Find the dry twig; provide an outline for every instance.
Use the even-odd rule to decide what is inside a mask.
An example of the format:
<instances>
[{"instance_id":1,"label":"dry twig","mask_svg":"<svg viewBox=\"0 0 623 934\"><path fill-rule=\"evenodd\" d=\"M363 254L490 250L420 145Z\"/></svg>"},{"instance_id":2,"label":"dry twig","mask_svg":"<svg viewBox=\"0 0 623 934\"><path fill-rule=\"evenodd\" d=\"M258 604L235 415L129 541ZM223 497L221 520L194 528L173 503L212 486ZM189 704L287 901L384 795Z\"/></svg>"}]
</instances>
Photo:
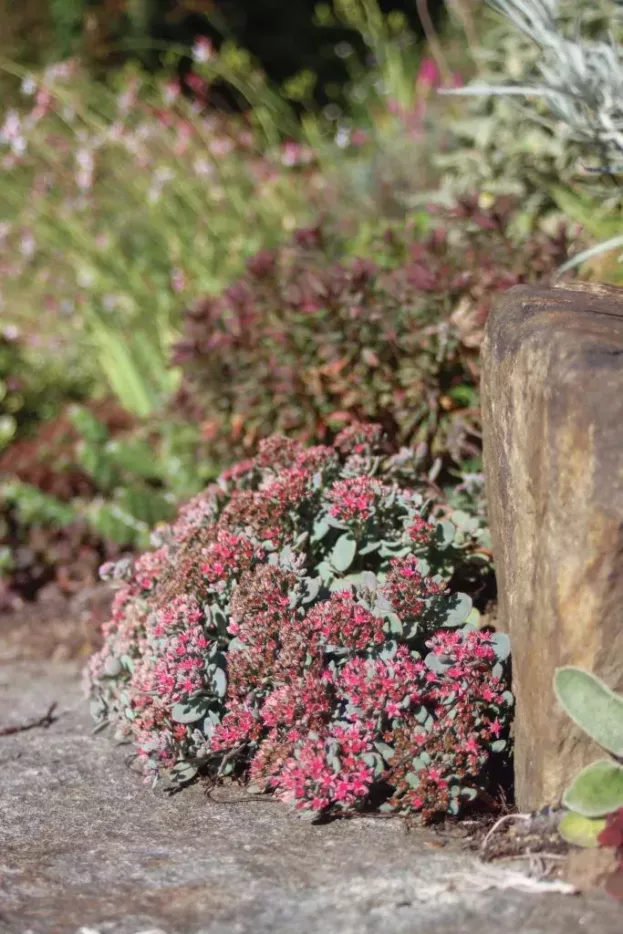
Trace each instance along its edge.
<instances>
[{"instance_id":1,"label":"dry twig","mask_svg":"<svg viewBox=\"0 0 623 934\"><path fill-rule=\"evenodd\" d=\"M528 821L532 819L530 814L506 814L499 818L490 829L485 836L480 847L482 853L485 853L488 842L501 825L509 821L518 820Z\"/></svg>"},{"instance_id":2,"label":"dry twig","mask_svg":"<svg viewBox=\"0 0 623 934\"><path fill-rule=\"evenodd\" d=\"M38 719L28 723L0 728L0 736L6 736L24 732L40 727L47 728L59 718L54 716L54 712L57 706L56 701L50 704L46 713Z\"/></svg>"}]
</instances>

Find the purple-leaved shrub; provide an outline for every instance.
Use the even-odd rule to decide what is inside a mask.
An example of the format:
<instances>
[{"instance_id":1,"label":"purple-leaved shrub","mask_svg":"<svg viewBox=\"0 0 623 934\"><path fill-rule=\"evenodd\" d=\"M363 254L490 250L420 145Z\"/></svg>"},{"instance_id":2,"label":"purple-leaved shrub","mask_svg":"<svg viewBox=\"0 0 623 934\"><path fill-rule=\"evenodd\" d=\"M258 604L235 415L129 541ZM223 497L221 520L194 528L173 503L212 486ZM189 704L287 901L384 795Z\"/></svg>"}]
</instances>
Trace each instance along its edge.
<instances>
[{"instance_id":1,"label":"purple-leaved shrub","mask_svg":"<svg viewBox=\"0 0 623 934\"><path fill-rule=\"evenodd\" d=\"M487 209L481 207L477 198L465 198L451 210L429 211L430 230L423 234L418 221L378 230L364 256L353 257L337 232L327 226L295 232L292 242L271 251L263 250L249 261L245 274L220 294L201 297L184 314L182 338L173 352L184 378L175 404L186 409L220 457L253 453L258 439L280 431L309 443L326 443L340 427L354 420L378 422L397 443L419 448L429 467L438 457L454 467L481 454L478 354L488 313L497 295L519 283L545 281L567 257L568 239L564 228L552 235L536 230L523 238L512 232L520 212L510 199L499 198Z\"/></svg>"},{"instance_id":2,"label":"purple-leaved shrub","mask_svg":"<svg viewBox=\"0 0 623 934\"><path fill-rule=\"evenodd\" d=\"M130 565L102 569L120 581L111 619L104 628L105 646L90 660L86 677L95 719L134 741L148 779L165 773L181 784L202 771L215 777L233 774L313 815L350 812L382 801L384 808L410 812L454 814L488 784L491 761L505 751L512 698L504 682L508 638L476 628L470 597L450 590L448 583L462 552L452 522L438 520L434 507L406 477L403 458L383 454L378 427L353 425L339 434L333 446L306 447L276 435L262 442L257 456L230 469L180 512L176 522L159 533L159 546Z\"/></svg>"}]
</instances>

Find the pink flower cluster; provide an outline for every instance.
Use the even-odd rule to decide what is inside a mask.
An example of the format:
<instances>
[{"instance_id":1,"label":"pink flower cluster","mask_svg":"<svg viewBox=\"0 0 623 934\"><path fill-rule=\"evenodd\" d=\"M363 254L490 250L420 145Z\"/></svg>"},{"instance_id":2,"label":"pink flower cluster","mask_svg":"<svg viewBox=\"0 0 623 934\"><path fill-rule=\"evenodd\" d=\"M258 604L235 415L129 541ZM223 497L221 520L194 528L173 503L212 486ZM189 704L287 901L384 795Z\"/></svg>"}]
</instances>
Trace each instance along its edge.
<instances>
[{"instance_id":1,"label":"pink flower cluster","mask_svg":"<svg viewBox=\"0 0 623 934\"><path fill-rule=\"evenodd\" d=\"M354 601L349 591L333 593L330 598L316 605L307 617L313 632L318 633L325 644L344 647L358 652L379 645L387 639L384 630L385 620Z\"/></svg>"},{"instance_id":2,"label":"pink flower cluster","mask_svg":"<svg viewBox=\"0 0 623 934\"><path fill-rule=\"evenodd\" d=\"M262 553L257 551L246 536L231 533L224 529L220 529L217 534L216 539L205 548L202 554L203 561L199 567L208 583L219 590L223 589L250 567L255 558L261 558Z\"/></svg>"},{"instance_id":3,"label":"pink flower cluster","mask_svg":"<svg viewBox=\"0 0 623 934\"><path fill-rule=\"evenodd\" d=\"M107 572L120 583L103 648L90 662L87 680L97 716L115 722L123 734L132 736L150 778L164 768L188 777L201 765L216 775L224 765L297 808L319 813L361 810L381 794L394 809L421 811L426 818L440 811L457 812L460 801L481 786L494 745L503 740L509 705L492 635L469 627L438 629L446 613L456 617L456 598L446 592L446 581L428 570L448 559L435 552L449 536L435 536L436 519L418 512L418 494L391 481L391 458L383 461L378 430L354 425L340 434L334 447L307 448L277 436L262 443L257 457L223 477L183 510L170 530L162 530L160 547L138 559L131 574Z\"/></svg>"},{"instance_id":4,"label":"pink flower cluster","mask_svg":"<svg viewBox=\"0 0 623 934\"><path fill-rule=\"evenodd\" d=\"M331 516L346 522L364 522L372 516L374 507L385 491L379 483L368 477L357 477L344 480L335 484L328 494L328 498L331 504L330 510Z\"/></svg>"},{"instance_id":5,"label":"pink flower cluster","mask_svg":"<svg viewBox=\"0 0 623 934\"><path fill-rule=\"evenodd\" d=\"M236 663L235 674L238 701L216 732L216 747L222 750L246 748L250 759L249 773L252 783L303 809L316 811L357 809L365 805L374 782L393 787L392 801L398 808L422 811L427 817L450 807L452 779L476 780L490 756L489 744L498 739L503 728L495 710L507 706L502 682L490 674L495 655L488 634L475 631L442 633L429 640L432 655L448 662L448 669L440 675L402 644L391 659L353 653L341 667L321 664L323 639L313 645L316 662L306 671L302 651L293 657L287 645L297 642L318 613L313 609L302 622L285 613L281 617L283 646L290 663L284 667L273 642L271 667L261 666L256 648L249 641L243 666ZM333 604L347 610L352 597L340 594ZM416 757L424 754L426 758L419 767L413 764ZM376 752L379 741L383 744L383 754ZM258 691L264 695L258 704ZM288 619L294 631L288 631Z\"/></svg>"},{"instance_id":6,"label":"pink flower cluster","mask_svg":"<svg viewBox=\"0 0 623 934\"><path fill-rule=\"evenodd\" d=\"M297 747L296 754L287 760L275 785L277 796L282 800L300 807L300 802L307 802L311 811L322 812L336 804L346 811L366 800L374 780L374 769L364 761L363 756L372 752L371 735L357 723L334 726L328 739L311 734ZM332 758L337 765L332 764Z\"/></svg>"},{"instance_id":7,"label":"pink flower cluster","mask_svg":"<svg viewBox=\"0 0 623 934\"><path fill-rule=\"evenodd\" d=\"M391 569L387 576L387 582L384 588L385 592L398 614L407 619L416 618L424 612L426 600L443 592L445 585L436 582L429 577L424 577L421 571L419 558L413 555L402 558L396 558L391 560Z\"/></svg>"}]
</instances>

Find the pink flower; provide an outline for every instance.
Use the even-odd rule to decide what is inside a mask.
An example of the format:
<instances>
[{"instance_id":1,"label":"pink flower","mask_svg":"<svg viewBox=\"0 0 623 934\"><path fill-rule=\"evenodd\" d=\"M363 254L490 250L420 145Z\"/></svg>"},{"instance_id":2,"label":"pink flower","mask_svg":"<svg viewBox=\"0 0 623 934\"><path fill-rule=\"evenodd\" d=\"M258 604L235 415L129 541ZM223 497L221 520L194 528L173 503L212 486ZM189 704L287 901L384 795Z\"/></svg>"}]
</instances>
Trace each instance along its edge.
<instances>
[{"instance_id":1,"label":"pink flower","mask_svg":"<svg viewBox=\"0 0 623 934\"><path fill-rule=\"evenodd\" d=\"M503 727L499 719L497 718L490 723L489 729L493 736L497 738L499 737L502 731Z\"/></svg>"},{"instance_id":2,"label":"pink flower","mask_svg":"<svg viewBox=\"0 0 623 934\"><path fill-rule=\"evenodd\" d=\"M441 80L441 75L435 60L429 57L425 57L421 61L416 80L417 85L425 89L439 87Z\"/></svg>"},{"instance_id":3,"label":"pink flower","mask_svg":"<svg viewBox=\"0 0 623 934\"><path fill-rule=\"evenodd\" d=\"M170 282L173 292L178 293L183 292L186 287L186 277L184 271L178 267L172 270Z\"/></svg>"},{"instance_id":4,"label":"pink flower","mask_svg":"<svg viewBox=\"0 0 623 934\"><path fill-rule=\"evenodd\" d=\"M330 511L331 515L343 521L363 522L371 517L374 505L384 490L379 484L367 477L357 477L336 482L328 493L327 498L331 504Z\"/></svg>"},{"instance_id":5,"label":"pink flower","mask_svg":"<svg viewBox=\"0 0 623 934\"><path fill-rule=\"evenodd\" d=\"M206 63L214 56L214 46L208 37L200 36L195 39L192 51L193 60L198 63Z\"/></svg>"}]
</instances>

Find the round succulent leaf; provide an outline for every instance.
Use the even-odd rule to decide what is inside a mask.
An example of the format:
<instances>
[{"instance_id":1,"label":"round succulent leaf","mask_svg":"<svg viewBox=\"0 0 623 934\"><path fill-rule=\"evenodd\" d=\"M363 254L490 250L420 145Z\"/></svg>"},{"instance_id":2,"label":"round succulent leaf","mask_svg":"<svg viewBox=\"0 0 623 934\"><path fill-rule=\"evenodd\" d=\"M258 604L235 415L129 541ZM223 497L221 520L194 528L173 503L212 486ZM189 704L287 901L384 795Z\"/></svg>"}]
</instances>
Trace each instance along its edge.
<instances>
[{"instance_id":1,"label":"round succulent leaf","mask_svg":"<svg viewBox=\"0 0 623 934\"><path fill-rule=\"evenodd\" d=\"M193 698L187 702L178 703L172 706L171 711L171 716L174 721L181 724L190 724L204 718L209 707L209 699L201 695L201 697Z\"/></svg>"},{"instance_id":2,"label":"round succulent leaf","mask_svg":"<svg viewBox=\"0 0 623 934\"><path fill-rule=\"evenodd\" d=\"M106 715L107 708L103 698L99 697L98 698L91 700L89 704L89 711L92 718L97 721Z\"/></svg>"},{"instance_id":3,"label":"round succulent leaf","mask_svg":"<svg viewBox=\"0 0 623 934\"><path fill-rule=\"evenodd\" d=\"M386 618L389 625L389 632L393 635L399 637L403 635L403 624L399 616L393 612L388 614L387 614Z\"/></svg>"},{"instance_id":4,"label":"round succulent leaf","mask_svg":"<svg viewBox=\"0 0 623 934\"><path fill-rule=\"evenodd\" d=\"M171 771L171 776L176 782L183 783L190 781L196 776L198 772L197 768L188 762L183 761L176 764Z\"/></svg>"},{"instance_id":5,"label":"round succulent leaf","mask_svg":"<svg viewBox=\"0 0 623 934\"><path fill-rule=\"evenodd\" d=\"M378 585L378 581L376 575L372 571L364 570L359 574L359 583L361 588L375 592Z\"/></svg>"},{"instance_id":6,"label":"round succulent leaf","mask_svg":"<svg viewBox=\"0 0 623 934\"><path fill-rule=\"evenodd\" d=\"M478 530L479 524L479 520L477 516L470 515L462 510L455 510L450 514L452 523L455 525L458 531L470 534L475 534Z\"/></svg>"},{"instance_id":7,"label":"round succulent leaf","mask_svg":"<svg viewBox=\"0 0 623 934\"><path fill-rule=\"evenodd\" d=\"M330 514L327 514L324 521L327 523L330 528L341 530L346 529L348 526L346 522L335 517Z\"/></svg>"},{"instance_id":8,"label":"round succulent leaf","mask_svg":"<svg viewBox=\"0 0 623 934\"><path fill-rule=\"evenodd\" d=\"M385 771L385 764L381 755L377 753L366 753L362 755L362 759L369 767L373 769L374 777L377 778Z\"/></svg>"},{"instance_id":9,"label":"round succulent leaf","mask_svg":"<svg viewBox=\"0 0 623 934\"><path fill-rule=\"evenodd\" d=\"M215 666L211 671L211 679L213 691L218 698L224 698L227 693L227 677L225 671L219 667Z\"/></svg>"},{"instance_id":10,"label":"round succulent leaf","mask_svg":"<svg viewBox=\"0 0 623 934\"><path fill-rule=\"evenodd\" d=\"M326 561L322 561L317 565L316 570L322 581L325 585L332 579L334 575L334 571L330 564Z\"/></svg>"},{"instance_id":11,"label":"round succulent leaf","mask_svg":"<svg viewBox=\"0 0 623 934\"><path fill-rule=\"evenodd\" d=\"M563 795L563 804L568 808L586 817L601 817L623 807L623 766L611 760L605 759L599 759L580 771Z\"/></svg>"},{"instance_id":12,"label":"round succulent leaf","mask_svg":"<svg viewBox=\"0 0 623 934\"><path fill-rule=\"evenodd\" d=\"M415 714L415 718L419 724L428 730L433 722L433 718L429 711L428 711L426 707L421 706L416 710Z\"/></svg>"},{"instance_id":13,"label":"round succulent leaf","mask_svg":"<svg viewBox=\"0 0 623 934\"><path fill-rule=\"evenodd\" d=\"M382 593L378 593L375 600L374 611L379 614L383 614L393 612L393 605Z\"/></svg>"},{"instance_id":14,"label":"round succulent leaf","mask_svg":"<svg viewBox=\"0 0 623 934\"><path fill-rule=\"evenodd\" d=\"M413 548L411 543L407 544L400 542L383 542L379 549L379 555L385 558L404 557L412 553Z\"/></svg>"},{"instance_id":15,"label":"round succulent leaf","mask_svg":"<svg viewBox=\"0 0 623 934\"><path fill-rule=\"evenodd\" d=\"M209 660L212 665L226 670L227 666L227 660L226 655L215 642L209 652Z\"/></svg>"},{"instance_id":16,"label":"round succulent leaf","mask_svg":"<svg viewBox=\"0 0 623 934\"><path fill-rule=\"evenodd\" d=\"M602 818L589 818L573 811L567 811L562 817L558 825L558 831L561 837L570 844L585 848L594 848L598 846L598 836L606 825L606 820Z\"/></svg>"},{"instance_id":17,"label":"round succulent leaf","mask_svg":"<svg viewBox=\"0 0 623 934\"><path fill-rule=\"evenodd\" d=\"M431 652L426 655L424 659L426 666L432 671L436 673L443 674L450 667L452 663L443 660L443 658Z\"/></svg>"},{"instance_id":18,"label":"round succulent leaf","mask_svg":"<svg viewBox=\"0 0 623 934\"><path fill-rule=\"evenodd\" d=\"M290 570L292 567L292 563L295 556L294 550L289 545L285 545L279 554L279 565L286 570Z\"/></svg>"},{"instance_id":19,"label":"round succulent leaf","mask_svg":"<svg viewBox=\"0 0 623 934\"><path fill-rule=\"evenodd\" d=\"M502 680L504 675L504 670L505 670L503 662L496 662L491 671L491 677L498 680Z\"/></svg>"},{"instance_id":20,"label":"round succulent leaf","mask_svg":"<svg viewBox=\"0 0 623 934\"><path fill-rule=\"evenodd\" d=\"M375 748L386 761L390 761L394 756L395 752L392 746L384 742L379 741L374 744Z\"/></svg>"},{"instance_id":21,"label":"round succulent leaf","mask_svg":"<svg viewBox=\"0 0 623 934\"><path fill-rule=\"evenodd\" d=\"M370 543L359 549L359 554L363 556L373 553L376 551L378 551L381 546L381 543L377 541Z\"/></svg>"},{"instance_id":22,"label":"round succulent leaf","mask_svg":"<svg viewBox=\"0 0 623 934\"><path fill-rule=\"evenodd\" d=\"M353 584L345 578L335 578L328 587L331 592L338 592L347 591L352 593L353 589Z\"/></svg>"},{"instance_id":23,"label":"round succulent leaf","mask_svg":"<svg viewBox=\"0 0 623 934\"><path fill-rule=\"evenodd\" d=\"M303 581L304 594L302 600L302 604L307 604L315 600L319 593L322 583L322 579L319 577L312 578L306 577Z\"/></svg>"},{"instance_id":24,"label":"round succulent leaf","mask_svg":"<svg viewBox=\"0 0 623 934\"><path fill-rule=\"evenodd\" d=\"M465 623L471 612L473 604L469 595L462 593L445 595L435 601L435 606L444 617L443 626L450 628L461 626Z\"/></svg>"},{"instance_id":25,"label":"round succulent leaf","mask_svg":"<svg viewBox=\"0 0 623 934\"><path fill-rule=\"evenodd\" d=\"M408 641L415 639L421 630L422 621L418 619L419 620L412 620L403 624L402 633L404 639Z\"/></svg>"},{"instance_id":26,"label":"round succulent leaf","mask_svg":"<svg viewBox=\"0 0 623 934\"><path fill-rule=\"evenodd\" d=\"M331 563L337 571L343 573L350 567L355 557L357 550L357 544L355 540L348 532L339 537L334 546L331 556Z\"/></svg>"},{"instance_id":27,"label":"round succulent leaf","mask_svg":"<svg viewBox=\"0 0 623 934\"><path fill-rule=\"evenodd\" d=\"M610 689L601 679L583 669L572 666L557 668L554 677L554 688L557 698L568 715L579 726L594 740L606 750L619 757L623 757L623 697Z\"/></svg>"},{"instance_id":28,"label":"round succulent leaf","mask_svg":"<svg viewBox=\"0 0 623 934\"><path fill-rule=\"evenodd\" d=\"M313 522L311 541L316 543L322 540L327 534L331 528L330 524L324 519L320 519Z\"/></svg>"},{"instance_id":29,"label":"round succulent leaf","mask_svg":"<svg viewBox=\"0 0 623 934\"><path fill-rule=\"evenodd\" d=\"M112 656L109 656L104 663L104 671L106 676L113 678L118 676L122 672L123 668L121 660Z\"/></svg>"},{"instance_id":30,"label":"round succulent leaf","mask_svg":"<svg viewBox=\"0 0 623 934\"><path fill-rule=\"evenodd\" d=\"M217 724L215 724L208 716L204 720L202 727L202 733L205 738L209 740L211 739L214 733Z\"/></svg>"},{"instance_id":31,"label":"round succulent leaf","mask_svg":"<svg viewBox=\"0 0 623 934\"><path fill-rule=\"evenodd\" d=\"M467 787L463 787L459 789L460 796L463 800L471 802L477 797L478 793L475 788Z\"/></svg>"},{"instance_id":32,"label":"round succulent leaf","mask_svg":"<svg viewBox=\"0 0 623 934\"><path fill-rule=\"evenodd\" d=\"M443 520L437 524L432 537L434 544L438 547L442 549L449 547L454 542L456 535L456 526L448 520Z\"/></svg>"},{"instance_id":33,"label":"round succulent leaf","mask_svg":"<svg viewBox=\"0 0 623 934\"><path fill-rule=\"evenodd\" d=\"M511 651L511 645L509 637L506 633L496 632L493 636L492 643L499 661L504 661L509 658Z\"/></svg>"},{"instance_id":34,"label":"round succulent leaf","mask_svg":"<svg viewBox=\"0 0 623 934\"><path fill-rule=\"evenodd\" d=\"M313 823L319 821L322 815L321 811L317 810L307 809L297 810L296 813L297 818L302 821L308 823Z\"/></svg>"},{"instance_id":35,"label":"round succulent leaf","mask_svg":"<svg viewBox=\"0 0 623 934\"><path fill-rule=\"evenodd\" d=\"M472 606L472 608L465 621L465 625L469 625L475 628L479 628L481 624L482 619L481 614L476 607Z\"/></svg>"},{"instance_id":36,"label":"round succulent leaf","mask_svg":"<svg viewBox=\"0 0 623 934\"><path fill-rule=\"evenodd\" d=\"M398 647L398 643L394 640L385 642L378 652L378 657L385 661L388 661L394 658L396 654Z\"/></svg>"}]
</instances>

